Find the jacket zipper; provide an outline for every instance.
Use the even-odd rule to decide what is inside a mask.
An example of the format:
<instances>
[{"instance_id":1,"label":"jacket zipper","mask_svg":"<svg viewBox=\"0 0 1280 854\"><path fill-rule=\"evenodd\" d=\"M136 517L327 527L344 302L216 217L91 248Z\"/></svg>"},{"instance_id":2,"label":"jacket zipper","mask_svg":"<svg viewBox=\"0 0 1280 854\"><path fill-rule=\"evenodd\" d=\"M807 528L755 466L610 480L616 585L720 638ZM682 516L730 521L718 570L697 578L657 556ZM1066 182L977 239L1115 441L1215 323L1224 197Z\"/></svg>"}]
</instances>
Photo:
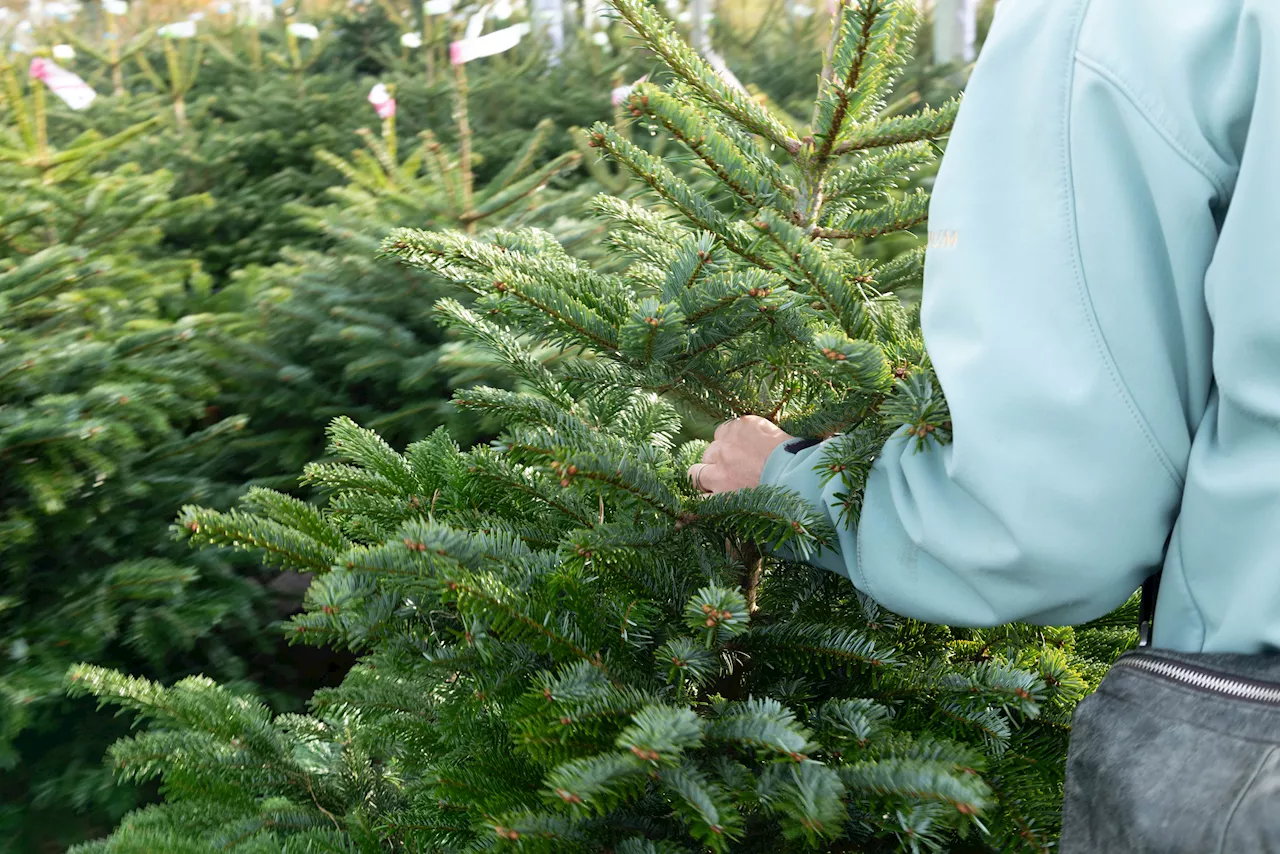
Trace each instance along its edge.
<instances>
[{"instance_id":1,"label":"jacket zipper","mask_svg":"<svg viewBox=\"0 0 1280 854\"><path fill-rule=\"evenodd\" d=\"M1147 655L1127 655L1116 661L1113 667L1130 667L1146 671L1169 680L1206 692L1237 699L1280 706L1280 685L1246 678L1229 676L1204 668Z\"/></svg>"}]
</instances>

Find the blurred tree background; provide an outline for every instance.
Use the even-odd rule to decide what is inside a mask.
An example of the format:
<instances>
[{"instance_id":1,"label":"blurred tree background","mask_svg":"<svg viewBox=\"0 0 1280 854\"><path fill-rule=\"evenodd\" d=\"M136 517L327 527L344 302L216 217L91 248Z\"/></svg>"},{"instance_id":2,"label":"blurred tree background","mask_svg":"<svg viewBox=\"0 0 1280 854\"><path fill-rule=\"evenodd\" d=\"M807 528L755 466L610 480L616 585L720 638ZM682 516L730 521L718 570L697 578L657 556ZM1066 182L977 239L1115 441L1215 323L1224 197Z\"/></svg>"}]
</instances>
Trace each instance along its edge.
<instances>
[{"instance_id":1,"label":"blurred tree background","mask_svg":"<svg viewBox=\"0 0 1280 854\"><path fill-rule=\"evenodd\" d=\"M404 446L442 427L465 446L495 438L501 424L450 404L454 391L480 385L511 388L517 380L501 360L441 327L432 309L445 287L438 276L379 257L378 242L397 226L482 234L496 228L536 226L553 234L582 262L606 271L618 258L602 249L607 228L587 213L593 195L635 198L644 182L599 160L581 129L606 121L645 151L670 154L666 133L628 110L627 88L641 79L666 83L671 73L598 3L557 4L558 16L518 2L334 3L49 1L0 4L0 851L46 852L102 834L130 809L157 796L154 786L116 782L102 755L132 724L64 694L64 673L84 661L168 683L200 672L278 712L300 711L316 690L339 683L355 656L286 643L282 622L300 609L309 576L266 567L254 556L222 546L193 550L173 538L172 521L186 503L226 510L251 487L272 487L310 501L319 497L297 480L305 463L327 459L324 429L342 414ZM795 3L669 1L654 7L754 98L799 121L806 117L831 25L831 9ZM964 56L936 64L925 49L907 65L891 97L898 112L942 104L963 86ZM511 43L465 64L451 62L451 46L497 36ZM870 257L889 260L915 244L911 231L865 248ZM705 191L709 178L679 155L669 167ZM555 347L533 347L536 357L552 365L563 356ZM393 100L393 112L370 101L378 86ZM978 44L991 8L974 9ZM931 172L912 174L912 186L928 187ZM77 84L93 91L91 103L77 102Z\"/></svg>"}]
</instances>

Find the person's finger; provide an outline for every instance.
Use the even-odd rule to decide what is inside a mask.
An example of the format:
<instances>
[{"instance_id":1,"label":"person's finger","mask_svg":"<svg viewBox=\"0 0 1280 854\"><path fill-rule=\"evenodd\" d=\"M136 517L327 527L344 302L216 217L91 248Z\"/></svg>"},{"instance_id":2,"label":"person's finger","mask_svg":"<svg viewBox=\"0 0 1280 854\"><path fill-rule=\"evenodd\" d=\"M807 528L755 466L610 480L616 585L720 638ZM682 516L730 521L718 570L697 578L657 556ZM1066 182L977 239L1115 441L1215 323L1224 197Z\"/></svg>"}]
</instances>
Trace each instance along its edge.
<instances>
[{"instance_id":1,"label":"person's finger","mask_svg":"<svg viewBox=\"0 0 1280 854\"><path fill-rule=\"evenodd\" d=\"M728 470L726 466L717 464L704 464L703 468L699 475L701 490L709 494L726 491L727 485Z\"/></svg>"},{"instance_id":2,"label":"person's finger","mask_svg":"<svg viewBox=\"0 0 1280 854\"><path fill-rule=\"evenodd\" d=\"M704 451L701 461L702 463L711 464L724 462L724 444L721 442L711 442Z\"/></svg>"},{"instance_id":3,"label":"person's finger","mask_svg":"<svg viewBox=\"0 0 1280 854\"><path fill-rule=\"evenodd\" d=\"M687 475L693 488L702 489L700 472L705 469L707 464L700 462L691 465L687 471Z\"/></svg>"},{"instance_id":4,"label":"person's finger","mask_svg":"<svg viewBox=\"0 0 1280 854\"><path fill-rule=\"evenodd\" d=\"M714 434L714 439L719 440L723 439L736 421L737 419L723 422L716 427Z\"/></svg>"}]
</instances>

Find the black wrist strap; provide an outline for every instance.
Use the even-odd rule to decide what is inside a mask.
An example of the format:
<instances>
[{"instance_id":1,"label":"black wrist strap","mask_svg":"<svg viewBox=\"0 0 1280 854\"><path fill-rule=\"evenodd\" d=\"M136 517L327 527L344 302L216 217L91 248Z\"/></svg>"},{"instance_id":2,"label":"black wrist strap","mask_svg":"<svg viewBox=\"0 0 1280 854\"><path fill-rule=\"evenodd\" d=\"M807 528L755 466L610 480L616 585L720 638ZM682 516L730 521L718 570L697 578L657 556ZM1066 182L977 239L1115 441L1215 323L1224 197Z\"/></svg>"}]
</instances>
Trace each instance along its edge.
<instances>
[{"instance_id":1,"label":"black wrist strap","mask_svg":"<svg viewBox=\"0 0 1280 854\"><path fill-rule=\"evenodd\" d=\"M1138 620L1138 648L1147 648L1151 645L1152 630L1158 592L1162 574L1162 569L1148 577L1144 582L1141 589L1141 596ZM1162 553L1161 567L1167 557L1173 534L1171 530Z\"/></svg>"},{"instance_id":2,"label":"black wrist strap","mask_svg":"<svg viewBox=\"0 0 1280 854\"><path fill-rule=\"evenodd\" d=\"M802 437L790 440L784 444L784 449L787 453L794 454L813 446L820 444L822 440L815 438Z\"/></svg>"},{"instance_id":3,"label":"black wrist strap","mask_svg":"<svg viewBox=\"0 0 1280 854\"><path fill-rule=\"evenodd\" d=\"M1162 572L1157 572L1145 580L1142 586L1138 622L1138 648L1145 648L1150 646L1152 629L1157 595Z\"/></svg>"}]
</instances>

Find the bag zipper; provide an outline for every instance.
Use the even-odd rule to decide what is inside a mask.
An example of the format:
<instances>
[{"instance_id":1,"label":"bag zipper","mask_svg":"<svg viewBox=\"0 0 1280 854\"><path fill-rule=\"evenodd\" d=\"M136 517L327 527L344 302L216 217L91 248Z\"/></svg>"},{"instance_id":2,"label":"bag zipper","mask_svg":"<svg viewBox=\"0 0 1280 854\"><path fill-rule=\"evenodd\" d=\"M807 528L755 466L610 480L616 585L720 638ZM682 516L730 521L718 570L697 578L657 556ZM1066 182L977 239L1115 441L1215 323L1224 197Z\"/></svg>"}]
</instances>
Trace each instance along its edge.
<instances>
[{"instance_id":1,"label":"bag zipper","mask_svg":"<svg viewBox=\"0 0 1280 854\"><path fill-rule=\"evenodd\" d=\"M1143 654L1132 654L1119 658L1112 667L1133 667L1199 690L1232 698L1272 705L1280 705L1280 685L1241 677L1230 676L1201 667Z\"/></svg>"}]
</instances>

